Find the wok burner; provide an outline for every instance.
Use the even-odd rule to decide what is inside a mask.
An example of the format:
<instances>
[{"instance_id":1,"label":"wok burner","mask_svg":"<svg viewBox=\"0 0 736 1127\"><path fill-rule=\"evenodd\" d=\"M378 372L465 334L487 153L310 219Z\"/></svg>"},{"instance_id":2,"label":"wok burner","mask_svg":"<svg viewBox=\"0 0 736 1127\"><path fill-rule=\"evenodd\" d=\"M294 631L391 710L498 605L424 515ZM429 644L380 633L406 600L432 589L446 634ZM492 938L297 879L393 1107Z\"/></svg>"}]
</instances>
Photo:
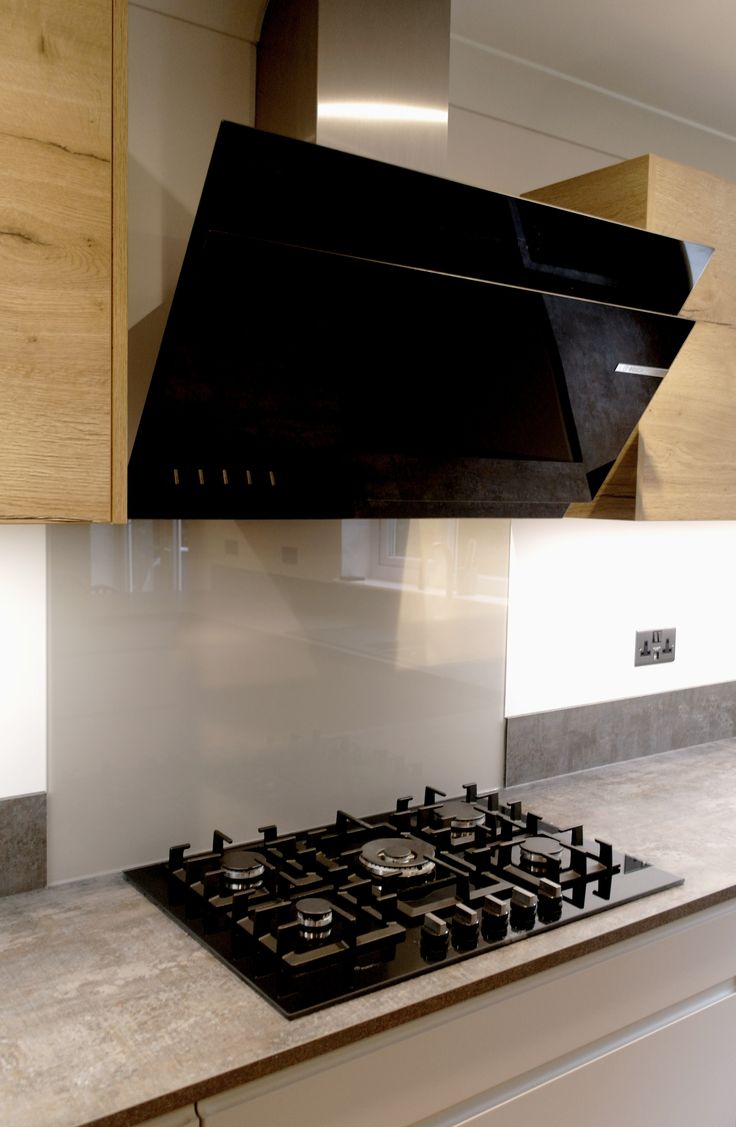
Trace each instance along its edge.
<instances>
[{"instance_id":1,"label":"wok burner","mask_svg":"<svg viewBox=\"0 0 736 1127\"><path fill-rule=\"evenodd\" d=\"M472 957L681 883L683 879L616 851L610 844L584 836L583 826L558 827L495 791L479 794L476 784L466 784L464 796L448 798L434 787L425 787L423 803L414 805L411 796L399 797L393 810L358 818L341 809L329 825L282 835L275 825L262 826L260 839L237 844L219 830L214 831L211 850L190 853L189 843L172 846L167 861L128 871L126 878L289 1019Z\"/></svg>"}]
</instances>

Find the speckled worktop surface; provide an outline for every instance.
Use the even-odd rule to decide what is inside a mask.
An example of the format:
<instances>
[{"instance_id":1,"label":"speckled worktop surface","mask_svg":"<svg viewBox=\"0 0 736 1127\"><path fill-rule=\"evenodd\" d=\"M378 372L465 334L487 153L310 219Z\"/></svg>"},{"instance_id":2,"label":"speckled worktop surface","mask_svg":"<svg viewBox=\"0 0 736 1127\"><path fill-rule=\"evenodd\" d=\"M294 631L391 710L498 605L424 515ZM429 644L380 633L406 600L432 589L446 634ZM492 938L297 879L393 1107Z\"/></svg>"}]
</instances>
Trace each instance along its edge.
<instances>
[{"instance_id":1,"label":"speckled worktop surface","mask_svg":"<svg viewBox=\"0 0 736 1127\"><path fill-rule=\"evenodd\" d=\"M0 1091L3 1123L17 1127L74 1127L91 1123L113 1127L132 1124L575 957L658 924L736 896L736 740L727 740L524 785L509 792L560 825L582 821L590 834L686 878L683 885L412 980L293 1021L286 1020L120 877L106 877L0 899Z\"/></svg>"}]
</instances>

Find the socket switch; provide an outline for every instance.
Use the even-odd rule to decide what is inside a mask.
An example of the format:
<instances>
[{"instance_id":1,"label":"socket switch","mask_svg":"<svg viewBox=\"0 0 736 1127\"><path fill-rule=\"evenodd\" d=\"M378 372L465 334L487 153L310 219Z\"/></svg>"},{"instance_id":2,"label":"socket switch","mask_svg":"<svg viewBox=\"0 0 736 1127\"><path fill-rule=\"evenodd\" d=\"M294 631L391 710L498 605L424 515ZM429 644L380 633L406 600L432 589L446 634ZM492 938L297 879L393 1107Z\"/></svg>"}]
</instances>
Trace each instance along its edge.
<instances>
[{"instance_id":1,"label":"socket switch","mask_svg":"<svg viewBox=\"0 0 736 1127\"><path fill-rule=\"evenodd\" d=\"M655 630L636 631L635 666L659 664L675 661L676 628L663 628Z\"/></svg>"}]
</instances>

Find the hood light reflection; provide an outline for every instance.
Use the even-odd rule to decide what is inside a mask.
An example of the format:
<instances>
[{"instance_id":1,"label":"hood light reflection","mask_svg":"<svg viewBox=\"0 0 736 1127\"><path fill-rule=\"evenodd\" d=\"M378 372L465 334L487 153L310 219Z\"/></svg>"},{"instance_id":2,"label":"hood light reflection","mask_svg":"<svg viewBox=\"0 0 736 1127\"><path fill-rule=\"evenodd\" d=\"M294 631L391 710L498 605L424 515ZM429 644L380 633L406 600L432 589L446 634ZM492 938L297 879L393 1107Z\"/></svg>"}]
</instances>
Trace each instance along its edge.
<instances>
[{"instance_id":1,"label":"hood light reflection","mask_svg":"<svg viewBox=\"0 0 736 1127\"><path fill-rule=\"evenodd\" d=\"M447 125L448 113L447 109L401 103L348 101L346 102L319 102L318 107L318 118L322 120L352 120L437 123Z\"/></svg>"}]
</instances>

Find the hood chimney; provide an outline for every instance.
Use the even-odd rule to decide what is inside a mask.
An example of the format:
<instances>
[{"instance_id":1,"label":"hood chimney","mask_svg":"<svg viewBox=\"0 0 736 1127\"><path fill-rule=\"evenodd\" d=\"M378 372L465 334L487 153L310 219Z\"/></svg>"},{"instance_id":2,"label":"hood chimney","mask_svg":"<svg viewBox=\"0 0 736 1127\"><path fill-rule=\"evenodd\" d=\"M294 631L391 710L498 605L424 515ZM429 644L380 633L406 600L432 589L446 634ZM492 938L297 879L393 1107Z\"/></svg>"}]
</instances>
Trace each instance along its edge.
<instances>
[{"instance_id":1,"label":"hood chimney","mask_svg":"<svg viewBox=\"0 0 736 1127\"><path fill-rule=\"evenodd\" d=\"M451 0L270 0L264 17L258 51L256 98L256 124L257 128L441 176L446 174Z\"/></svg>"}]
</instances>

